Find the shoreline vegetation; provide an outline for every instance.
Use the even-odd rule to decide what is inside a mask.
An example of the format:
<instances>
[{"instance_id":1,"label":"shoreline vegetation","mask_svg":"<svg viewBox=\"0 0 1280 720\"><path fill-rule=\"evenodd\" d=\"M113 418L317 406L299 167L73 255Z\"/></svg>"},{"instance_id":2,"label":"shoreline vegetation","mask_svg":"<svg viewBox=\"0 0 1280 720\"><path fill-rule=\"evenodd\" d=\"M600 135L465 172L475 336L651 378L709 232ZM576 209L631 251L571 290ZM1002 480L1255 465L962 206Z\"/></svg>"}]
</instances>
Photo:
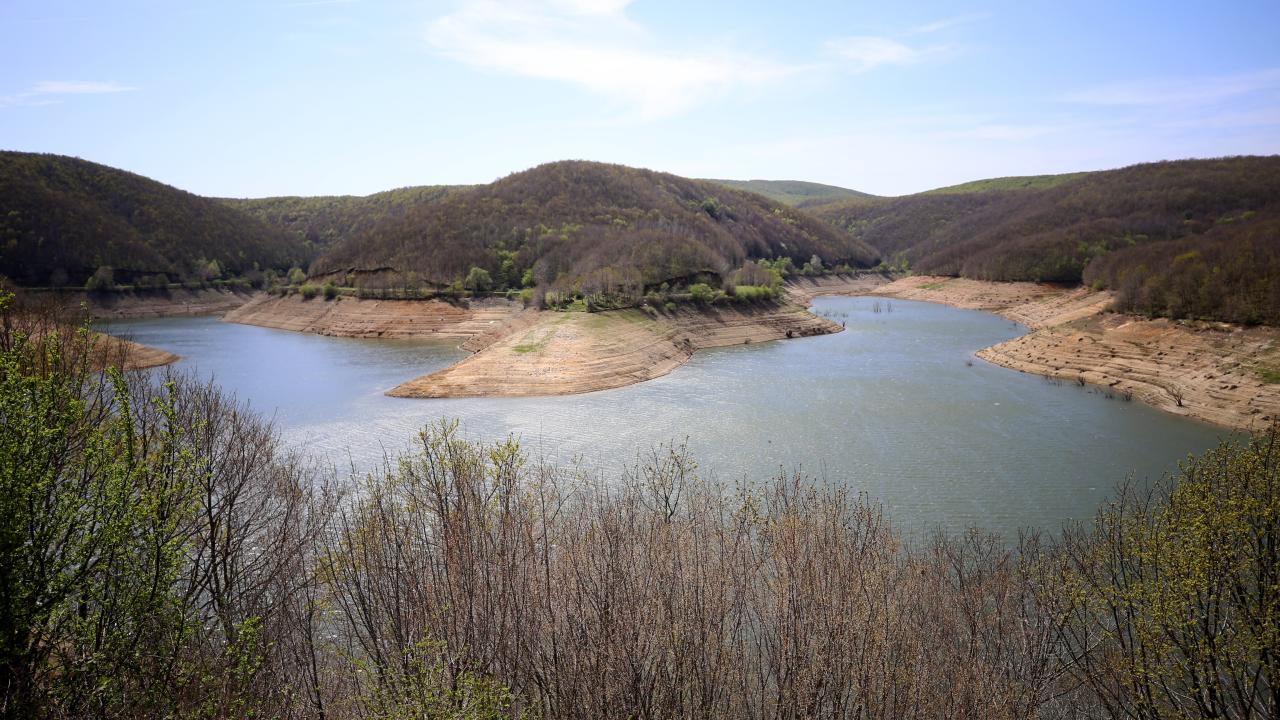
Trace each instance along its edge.
<instances>
[{"instance_id":1,"label":"shoreline vegetation","mask_svg":"<svg viewBox=\"0 0 1280 720\"><path fill-rule=\"evenodd\" d=\"M1149 488L1125 483L1093 519L1069 524L1053 537L1028 533L1014 543L978 529L907 544L877 503L845 485L785 474L732 485L703 474L678 444L639 451L632 467L615 478L537 463L514 441L473 443L448 421L422 429L414 451L365 476L345 478L284 446L272 425L212 385L169 370L159 379L97 366L93 334L44 317L12 313L0 297L0 502L0 665L7 671L0 707L13 717L56 717L507 718L697 717L970 718L1270 717L1276 714L1280 481L1275 431L1209 451Z\"/></svg>"},{"instance_id":2,"label":"shoreline vegetation","mask_svg":"<svg viewBox=\"0 0 1280 720\"><path fill-rule=\"evenodd\" d=\"M299 293L276 295L204 290L182 299L173 314L222 313L227 321L287 330L357 338L434 338L453 341L474 354L454 365L388 389L388 395L415 398L562 395L620 387L662 376L687 361L696 350L837 332L843 328L803 309L813 298L823 295L873 295L931 302L995 313L1028 327L1028 334L977 352L979 358L1014 370L1096 388L1118 399L1141 401L1161 410L1236 430L1257 431L1280 417L1280 330L1266 326L1245 327L1224 323L1153 319L1109 311L1114 297L1109 292L1036 283L990 282L948 277L912 276L891 281L875 273L791 278L785 285L781 301L709 306L687 304L655 310L635 308L595 312L538 311L498 297L457 301L305 297ZM166 314L166 301L156 296L91 306L93 315L112 317L152 317ZM154 350L152 366L168 361Z\"/></svg>"}]
</instances>

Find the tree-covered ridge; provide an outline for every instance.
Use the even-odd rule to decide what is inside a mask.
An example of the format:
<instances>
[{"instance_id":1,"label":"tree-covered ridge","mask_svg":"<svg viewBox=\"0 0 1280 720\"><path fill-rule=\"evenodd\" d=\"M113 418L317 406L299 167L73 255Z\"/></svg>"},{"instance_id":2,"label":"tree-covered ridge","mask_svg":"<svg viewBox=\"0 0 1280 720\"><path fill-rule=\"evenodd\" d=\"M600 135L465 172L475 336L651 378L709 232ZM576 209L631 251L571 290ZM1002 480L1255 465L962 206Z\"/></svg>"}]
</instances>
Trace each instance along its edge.
<instances>
[{"instance_id":1,"label":"tree-covered ridge","mask_svg":"<svg viewBox=\"0 0 1280 720\"><path fill-rule=\"evenodd\" d=\"M441 285L468 279L477 268L498 288L535 284L541 287L593 291L615 287L637 288L704 274L726 277L749 260L789 256L798 267L816 257L827 265L872 266L879 254L845 232L766 198L715 184L652 171L591 162L567 161L540 166L411 210L327 251L312 265L312 274L412 274L423 282Z\"/></svg>"},{"instance_id":2,"label":"tree-covered ridge","mask_svg":"<svg viewBox=\"0 0 1280 720\"><path fill-rule=\"evenodd\" d=\"M1090 174L1049 187L919 195L887 199L854 200L811 208L810 212L846 230L881 251L890 264L920 272L1001 281L1022 280L1088 284L1117 291L1120 308L1152 315L1277 324L1280 318L1280 156L1161 162Z\"/></svg>"},{"instance_id":3,"label":"tree-covered ridge","mask_svg":"<svg viewBox=\"0 0 1280 720\"><path fill-rule=\"evenodd\" d=\"M708 179L709 182L762 195L776 202L793 206L799 206L803 203L819 203L854 198L876 197L870 194L837 186L804 181L782 180L742 180Z\"/></svg>"},{"instance_id":4,"label":"tree-covered ridge","mask_svg":"<svg viewBox=\"0 0 1280 720\"><path fill-rule=\"evenodd\" d=\"M408 187L381 192L366 196L316 196L310 197L290 196L247 199L228 198L220 200L229 206L253 216L274 227L286 230L302 239L312 248L324 249L342 240L359 235L380 222L401 216L409 209L418 205L434 202L471 186L432 185Z\"/></svg>"},{"instance_id":5,"label":"tree-covered ridge","mask_svg":"<svg viewBox=\"0 0 1280 720\"><path fill-rule=\"evenodd\" d=\"M1092 174L1088 172L1076 172L1060 174L1028 176L1016 176L982 179L926 191L924 194L949 194L983 192L1002 190L1035 190L1055 187Z\"/></svg>"},{"instance_id":6,"label":"tree-covered ridge","mask_svg":"<svg viewBox=\"0 0 1280 720\"><path fill-rule=\"evenodd\" d=\"M256 269L284 269L309 259L301 240L216 201L203 198L135 174L75 158L48 154L0 152L0 273L23 285L81 285L101 267L110 267L117 282L135 282L163 275L170 281L209 275L211 266L221 273L240 275Z\"/></svg>"}]
</instances>

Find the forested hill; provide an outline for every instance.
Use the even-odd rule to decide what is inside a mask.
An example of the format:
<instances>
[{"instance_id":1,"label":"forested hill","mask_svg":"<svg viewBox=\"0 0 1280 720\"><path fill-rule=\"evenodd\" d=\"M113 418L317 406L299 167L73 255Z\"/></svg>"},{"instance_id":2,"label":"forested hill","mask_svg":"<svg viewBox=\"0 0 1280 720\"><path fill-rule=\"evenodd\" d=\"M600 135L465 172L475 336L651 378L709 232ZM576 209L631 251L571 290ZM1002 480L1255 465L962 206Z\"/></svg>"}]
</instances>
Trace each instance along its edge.
<instances>
[{"instance_id":1,"label":"forested hill","mask_svg":"<svg viewBox=\"0 0 1280 720\"><path fill-rule=\"evenodd\" d=\"M46 154L0 152L0 274L22 285L81 285L102 266L112 268L115 281L129 283L164 276L171 282L195 276L242 275L257 268L286 269L309 259L301 239L214 200L203 198L135 174L75 158Z\"/></svg>"},{"instance_id":2,"label":"forested hill","mask_svg":"<svg viewBox=\"0 0 1280 720\"><path fill-rule=\"evenodd\" d=\"M817 256L826 265L872 266L879 260L876 251L843 231L767 198L708 182L616 165L577 161L551 163L415 208L325 252L312 266L313 274L382 272L414 275L424 281L440 284L461 280L473 267L484 269L497 285L520 286L524 276L545 288L636 287L708 273L725 276L749 259L789 257L799 265Z\"/></svg>"},{"instance_id":3,"label":"forested hill","mask_svg":"<svg viewBox=\"0 0 1280 720\"><path fill-rule=\"evenodd\" d=\"M402 216L409 208L441 199L471 186L456 185L452 186L424 186L408 187L362 196L273 197L256 199L221 199L226 205L256 217L274 227L283 229L302 239L311 247L319 249L326 248L342 240L359 235L380 222Z\"/></svg>"},{"instance_id":4,"label":"forested hill","mask_svg":"<svg viewBox=\"0 0 1280 720\"><path fill-rule=\"evenodd\" d=\"M776 202L796 206L806 203L818 203L855 198L867 198L876 196L842 187L811 182L801 181L745 180L710 179L709 182L762 195Z\"/></svg>"},{"instance_id":5,"label":"forested hill","mask_svg":"<svg viewBox=\"0 0 1280 720\"><path fill-rule=\"evenodd\" d=\"M917 272L996 280L1025 280L1084 284L1116 290L1120 308L1151 315L1280 324L1280 156L1162 162L1025 183L985 181L931 193L894 198L849 200L810 207L809 211L878 249L889 263Z\"/></svg>"}]
</instances>

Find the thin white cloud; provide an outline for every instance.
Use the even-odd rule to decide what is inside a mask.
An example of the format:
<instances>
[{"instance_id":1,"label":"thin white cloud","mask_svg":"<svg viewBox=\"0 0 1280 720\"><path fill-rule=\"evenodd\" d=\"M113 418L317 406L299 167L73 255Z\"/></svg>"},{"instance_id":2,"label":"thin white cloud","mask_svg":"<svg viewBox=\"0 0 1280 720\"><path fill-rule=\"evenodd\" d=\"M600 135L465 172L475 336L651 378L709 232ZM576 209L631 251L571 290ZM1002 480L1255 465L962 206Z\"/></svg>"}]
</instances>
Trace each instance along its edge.
<instances>
[{"instance_id":1,"label":"thin white cloud","mask_svg":"<svg viewBox=\"0 0 1280 720\"><path fill-rule=\"evenodd\" d=\"M135 88L114 82L82 81L43 81L38 83L26 94L31 95L97 94L102 94L124 92L135 90Z\"/></svg>"},{"instance_id":2,"label":"thin white cloud","mask_svg":"<svg viewBox=\"0 0 1280 720\"><path fill-rule=\"evenodd\" d=\"M35 107L61 103L64 95L108 94L132 91L137 88L114 82L86 81L47 80L38 82L27 91L7 96L0 96L0 107L18 105Z\"/></svg>"},{"instance_id":3,"label":"thin white cloud","mask_svg":"<svg viewBox=\"0 0 1280 720\"><path fill-rule=\"evenodd\" d=\"M649 120L677 115L732 90L762 85L794 73L799 69L729 49L672 50L659 47L648 33L624 14L631 0L465 0L457 10L432 22L427 31L428 42L445 56L462 63L502 73L563 82L578 86L630 109L637 120Z\"/></svg>"},{"instance_id":4,"label":"thin white cloud","mask_svg":"<svg viewBox=\"0 0 1280 720\"><path fill-rule=\"evenodd\" d=\"M1280 89L1280 68L1271 68L1263 70L1220 76L1207 76L1173 79L1163 79L1105 84L1065 94L1059 98L1064 102L1087 105L1149 107L1164 106L1209 105L1242 96Z\"/></svg>"},{"instance_id":5,"label":"thin white cloud","mask_svg":"<svg viewBox=\"0 0 1280 720\"><path fill-rule=\"evenodd\" d=\"M917 63L944 50L944 48L915 48L893 39L876 36L854 36L827 41L826 46L828 52L843 61L855 72L865 72L883 66L903 66Z\"/></svg>"},{"instance_id":6,"label":"thin white cloud","mask_svg":"<svg viewBox=\"0 0 1280 720\"><path fill-rule=\"evenodd\" d=\"M986 13L978 13L946 18L914 27L908 32L911 34L928 34L933 33L956 26L970 23L988 17Z\"/></svg>"}]
</instances>

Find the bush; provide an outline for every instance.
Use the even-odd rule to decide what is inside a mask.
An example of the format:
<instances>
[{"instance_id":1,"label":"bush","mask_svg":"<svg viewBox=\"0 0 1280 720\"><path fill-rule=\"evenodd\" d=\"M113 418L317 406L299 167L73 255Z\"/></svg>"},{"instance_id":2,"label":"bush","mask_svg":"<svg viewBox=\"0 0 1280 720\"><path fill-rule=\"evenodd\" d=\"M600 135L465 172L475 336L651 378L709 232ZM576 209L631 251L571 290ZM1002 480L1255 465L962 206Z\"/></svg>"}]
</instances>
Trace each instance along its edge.
<instances>
[{"instance_id":1,"label":"bush","mask_svg":"<svg viewBox=\"0 0 1280 720\"><path fill-rule=\"evenodd\" d=\"M323 289L324 298L327 300L333 300L339 295L338 288L331 282L326 283Z\"/></svg>"},{"instance_id":2,"label":"bush","mask_svg":"<svg viewBox=\"0 0 1280 720\"><path fill-rule=\"evenodd\" d=\"M320 288L312 284L304 284L299 290L300 293L305 300L309 300L317 296L320 292Z\"/></svg>"},{"instance_id":3,"label":"bush","mask_svg":"<svg viewBox=\"0 0 1280 720\"><path fill-rule=\"evenodd\" d=\"M715 292L707 283L695 283L689 286L689 295L694 302L705 303L709 302L713 299Z\"/></svg>"},{"instance_id":4,"label":"bush","mask_svg":"<svg viewBox=\"0 0 1280 720\"><path fill-rule=\"evenodd\" d=\"M100 266L86 282L85 289L89 291L110 291L116 288L113 269L108 266Z\"/></svg>"},{"instance_id":5,"label":"bush","mask_svg":"<svg viewBox=\"0 0 1280 720\"><path fill-rule=\"evenodd\" d=\"M299 267L293 267L288 271L287 278L290 285L302 285L306 280L306 274Z\"/></svg>"},{"instance_id":6,"label":"bush","mask_svg":"<svg viewBox=\"0 0 1280 720\"><path fill-rule=\"evenodd\" d=\"M774 298L774 292L773 288L766 286L739 285L734 288L733 298L739 301L752 302L770 300Z\"/></svg>"}]
</instances>

